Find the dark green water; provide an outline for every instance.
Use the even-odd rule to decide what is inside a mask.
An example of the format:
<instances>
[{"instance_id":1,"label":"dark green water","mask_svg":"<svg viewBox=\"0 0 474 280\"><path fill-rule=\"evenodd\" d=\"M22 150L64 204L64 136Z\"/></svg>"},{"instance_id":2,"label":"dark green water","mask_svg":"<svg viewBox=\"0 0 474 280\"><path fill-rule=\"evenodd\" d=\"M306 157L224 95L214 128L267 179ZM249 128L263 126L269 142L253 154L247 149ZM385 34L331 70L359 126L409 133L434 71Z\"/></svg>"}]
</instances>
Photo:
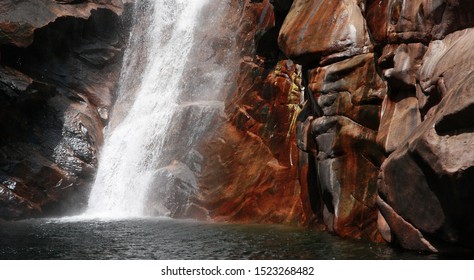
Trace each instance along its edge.
<instances>
[{"instance_id":1,"label":"dark green water","mask_svg":"<svg viewBox=\"0 0 474 280\"><path fill-rule=\"evenodd\" d=\"M425 255L397 250L384 245L342 239L323 232L316 232L292 227L268 225L234 225L154 218L150 219L116 220L112 221L98 220L49 220L43 219L0 223L0 259L7 259L319 259L425 259L436 258L436 255Z\"/></svg>"}]
</instances>

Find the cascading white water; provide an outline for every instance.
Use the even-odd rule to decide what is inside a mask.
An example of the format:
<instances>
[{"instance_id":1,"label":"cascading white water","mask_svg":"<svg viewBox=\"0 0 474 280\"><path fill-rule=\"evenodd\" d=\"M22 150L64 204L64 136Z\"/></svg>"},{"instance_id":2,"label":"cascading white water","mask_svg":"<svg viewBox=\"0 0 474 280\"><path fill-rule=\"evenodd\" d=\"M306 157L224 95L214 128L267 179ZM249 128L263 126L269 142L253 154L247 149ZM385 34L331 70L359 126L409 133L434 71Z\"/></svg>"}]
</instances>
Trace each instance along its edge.
<instances>
[{"instance_id":1,"label":"cascading white water","mask_svg":"<svg viewBox=\"0 0 474 280\"><path fill-rule=\"evenodd\" d=\"M133 31L141 34L132 34L132 40L125 56L124 66L122 70L121 83L134 83L134 87L120 86L118 101L126 99L128 95L134 95L134 102L126 111L120 123L115 125L112 131L108 131L101 154L97 176L91 191L88 208L85 215L90 216L125 217L140 216L144 214L144 204L149 186L153 180L156 171L166 132L169 128L170 122L178 107L179 87L190 52L193 46L195 28L199 13L207 0L155 0L149 2L152 9L147 30L140 30L136 27ZM136 51L141 51L142 75L137 77L137 63L130 60L136 59ZM132 44L139 44L146 47L137 48ZM128 92L132 88L135 92Z\"/></svg>"}]
</instances>

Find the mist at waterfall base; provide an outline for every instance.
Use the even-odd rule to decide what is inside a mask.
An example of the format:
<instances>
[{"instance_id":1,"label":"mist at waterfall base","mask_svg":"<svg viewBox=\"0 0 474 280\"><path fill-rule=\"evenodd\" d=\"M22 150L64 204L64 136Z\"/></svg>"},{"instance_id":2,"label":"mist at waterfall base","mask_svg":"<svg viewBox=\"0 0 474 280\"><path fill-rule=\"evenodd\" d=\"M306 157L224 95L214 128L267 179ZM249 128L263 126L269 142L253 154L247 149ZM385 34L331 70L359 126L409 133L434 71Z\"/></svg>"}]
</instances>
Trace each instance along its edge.
<instances>
[{"instance_id":1,"label":"mist at waterfall base","mask_svg":"<svg viewBox=\"0 0 474 280\"><path fill-rule=\"evenodd\" d=\"M212 38L203 38L199 31L202 27L218 24L221 9L225 10L229 5L227 1L203 0L165 0L161 1L138 1L135 5L135 22L125 56L116 101L100 156L97 176L92 188L85 217L139 217L144 215L182 217L188 216L188 207L199 208L206 217L205 209L192 202L198 191L195 175L196 161L201 156L193 148L214 121L223 115L224 104L220 93L228 73L224 64L218 62L208 53L211 49L209 45ZM203 9L217 9L213 17L202 17ZM203 75L191 75L192 71L201 71ZM178 187L175 181L176 176L182 183Z\"/></svg>"}]
</instances>

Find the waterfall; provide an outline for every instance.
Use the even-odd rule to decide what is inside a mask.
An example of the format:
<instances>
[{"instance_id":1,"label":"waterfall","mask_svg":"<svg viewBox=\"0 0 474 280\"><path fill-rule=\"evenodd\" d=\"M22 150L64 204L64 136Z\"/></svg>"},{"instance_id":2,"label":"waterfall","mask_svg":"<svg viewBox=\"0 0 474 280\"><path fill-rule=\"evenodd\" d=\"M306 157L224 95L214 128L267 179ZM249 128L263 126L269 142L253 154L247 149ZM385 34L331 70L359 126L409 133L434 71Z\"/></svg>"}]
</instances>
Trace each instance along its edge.
<instances>
[{"instance_id":1,"label":"waterfall","mask_svg":"<svg viewBox=\"0 0 474 280\"><path fill-rule=\"evenodd\" d=\"M142 18L136 22L131 34L130 42L125 54L117 100L100 156L98 172L91 191L86 215L91 216L124 217L140 216L150 213L167 215L170 210L152 211L145 209L149 196L150 186L167 183L157 180L157 176L162 177L164 169L172 171L184 165L180 162L171 164L172 168L163 159L170 138L169 131L173 131L173 119L193 104L200 104L196 100L187 98L184 94L191 94L185 92L186 70L190 67L189 62L193 47L195 47L195 35L201 14L207 0L155 0L150 2L138 1L135 5L136 13L143 13ZM200 122L191 125L199 126L186 135L191 145L185 149L192 150L193 139L207 126L205 115ZM220 111L223 103L214 100L207 102L199 101L206 104L200 112L210 112L211 117L216 110ZM217 70L209 81L209 85L220 85L223 73ZM179 174L186 174L191 185L196 184L192 174L186 169ZM155 210L164 207L158 206Z\"/></svg>"}]
</instances>

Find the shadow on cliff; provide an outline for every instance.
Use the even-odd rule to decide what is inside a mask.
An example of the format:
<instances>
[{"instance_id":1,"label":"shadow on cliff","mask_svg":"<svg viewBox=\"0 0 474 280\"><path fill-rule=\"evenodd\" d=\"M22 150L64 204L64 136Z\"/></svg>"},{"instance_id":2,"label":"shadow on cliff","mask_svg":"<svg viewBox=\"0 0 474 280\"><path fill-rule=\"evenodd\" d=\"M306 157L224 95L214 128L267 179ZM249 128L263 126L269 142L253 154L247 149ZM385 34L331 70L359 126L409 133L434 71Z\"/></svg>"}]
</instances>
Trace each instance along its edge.
<instances>
[{"instance_id":1,"label":"shadow on cliff","mask_svg":"<svg viewBox=\"0 0 474 280\"><path fill-rule=\"evenodd\" d=\"M2 101L0 117L0 130L4 136L0 139L0 186L4 195L0 199L1 208L0 217L15 219L34 216L52 216L76 213L86 206L90 185L94 178L97 165L98 148L103 142L103 129L108 121L108 113L113 100L115 85L120 73L120 64L126 39L127 15L122 18L107 9L92 10L89 20L73 17L62 17L42 28L35 30L33 43L24 49L11 44L0 46L0 67L3 75L0 84L0 97Z\"/></svg>"}]
</instances>

